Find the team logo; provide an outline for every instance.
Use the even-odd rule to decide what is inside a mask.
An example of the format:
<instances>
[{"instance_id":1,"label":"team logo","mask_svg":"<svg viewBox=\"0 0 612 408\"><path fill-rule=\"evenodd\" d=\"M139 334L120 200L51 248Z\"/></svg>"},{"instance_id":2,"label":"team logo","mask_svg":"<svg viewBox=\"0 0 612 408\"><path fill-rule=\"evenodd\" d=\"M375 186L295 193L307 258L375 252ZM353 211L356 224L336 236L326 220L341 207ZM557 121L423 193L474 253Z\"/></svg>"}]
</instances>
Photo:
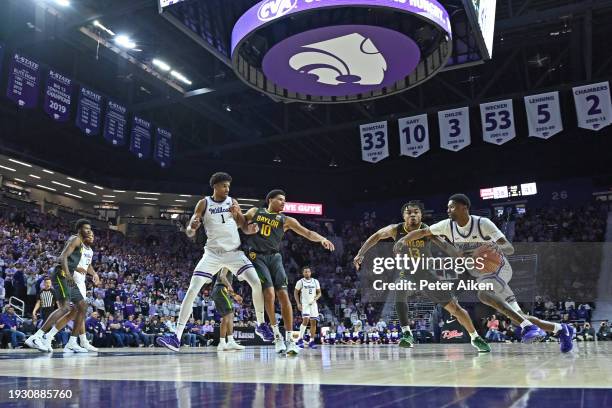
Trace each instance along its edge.
<instances>
[{"instance_id":1,"label":"team logo","mask_svg":"<svg viewBox=\"0 0 612 408\"><path fill-rule=\"evenodd\" d=\"M251 260L255 260L256 258L256 253L254 252L249 252L249 257Z\"/></svg>"},{"instance_id":2,"label":"team logo","mask_svg":"<svg viewBox=\"0 0 612 408\"><path fill-rule=\"evenodd\" d=\"M295 70L303 74L313 75L317 78L317 82L329 85L337 85L351 83L366 85L379 85L383 82L387 68L386 60L371 40L358 33L350 34L320 42L303 46L306 51L297 54L290 58L289 65Z\"/></svg>"},{"instance_id":3,"label":"team logo","mask_svg":"<svg viewBox=\"0 0 612 408\"><path fill-rule=\"evenodd\" d=\"M269 21L283 16L290 12L293 9L297 7L297 0L268 0L261 5L258 10L258 18L262 21Z\"/></svg>"}]
</instances>

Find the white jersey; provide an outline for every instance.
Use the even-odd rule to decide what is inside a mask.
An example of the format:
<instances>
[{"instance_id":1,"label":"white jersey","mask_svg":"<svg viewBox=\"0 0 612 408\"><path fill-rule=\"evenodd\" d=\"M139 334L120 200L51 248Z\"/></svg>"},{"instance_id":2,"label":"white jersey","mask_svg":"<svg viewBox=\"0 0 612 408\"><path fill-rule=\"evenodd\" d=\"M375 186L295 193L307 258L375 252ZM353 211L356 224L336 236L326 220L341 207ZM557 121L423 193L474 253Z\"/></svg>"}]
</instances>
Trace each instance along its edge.
<instances>
[{"instance_id":1,"label":"white jersey","mask_svg":"<svg viewBox=\"0 0 612 408\"><path fill-rule=\"evenodd\" d=\"M80 248L81 256L77 268L81 268L87 271L92 262L93 256L93 250L89 247L84 244ZM73 278L76 285L84 299L86 298L86 273L82 273L75 270L73 273Z\"/></svg>"},{"instance_id":2,"label":"white jersey","mask_svg":"<svg viewBox=\"0 0 612 408\"><path fill-rule=\"evenodd\" d=\"M230 211L233 202L232 198L228 196L225 200L218 202L214 201L212 197L205 197L206 203L206 209L203 218L203 225L207 238L205 249L209 249L213 251L220 251L224 252L233 251L239 248L241 242L238 232L238 226L233 217Z\"/></svg>"},{"instance_id":3,"label":"white jersey","mask_svg":"<svg viewBox=\"0 0 612 408\"><path fill-rule=\"evenodd\" d=\"M316 295L316 291L320 289L320 285L318 280L313 278L309 279L301 278L296 284L295 288L301 291L300 296L302 305L308 305L314 302Z\"/></svg>"}]
</instances>

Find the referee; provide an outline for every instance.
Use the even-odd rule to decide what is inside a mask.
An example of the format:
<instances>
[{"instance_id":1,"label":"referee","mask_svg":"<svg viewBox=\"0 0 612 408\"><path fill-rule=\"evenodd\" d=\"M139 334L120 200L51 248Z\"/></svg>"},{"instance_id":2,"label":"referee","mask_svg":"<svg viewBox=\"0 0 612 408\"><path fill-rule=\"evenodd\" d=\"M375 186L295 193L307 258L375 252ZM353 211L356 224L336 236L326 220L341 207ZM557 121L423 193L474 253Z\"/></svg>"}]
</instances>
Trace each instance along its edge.
<instances>
[{"instance_id":1,"label":"referee","mask_svg":"<svg viewBox=\"0 0 612 408\"><path fill-rule=\"evenodd\" d=\"M56 306L56 298L53 291L52 286L51 279L47 277L44 281L44 285L43 289L39 292L38 298L33 310L33 316L36 315L38 310L40 309L41 313L40 319L43 323L51 313L55 310Z\"/></svg>"}]
</instances>

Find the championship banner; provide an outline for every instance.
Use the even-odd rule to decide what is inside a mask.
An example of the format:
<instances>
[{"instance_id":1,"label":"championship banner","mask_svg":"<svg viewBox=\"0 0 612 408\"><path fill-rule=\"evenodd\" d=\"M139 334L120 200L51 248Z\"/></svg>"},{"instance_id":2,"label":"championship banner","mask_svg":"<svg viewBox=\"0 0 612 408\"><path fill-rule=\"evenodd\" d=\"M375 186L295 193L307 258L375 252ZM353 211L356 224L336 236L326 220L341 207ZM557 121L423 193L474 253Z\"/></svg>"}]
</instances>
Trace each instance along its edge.
<instances>
[{"instance_id":1,"label":"championship banner","mask_svg":"<svg viewBox=\"0 0 612 408\"><path fill-rule=\"evenodd\" d=\"M167 130L160 128L156 128L156 136L154 150L154 154L153 159L163 168L167 167L170 165L172 158L172 134Z\"/></svg>"},{"instance_id":2,"label":"championship banner","mask_svg":"<svg viewBox=\"0 0 612 408\"><path fill-rule=\"evenodd\" d=\"M15 54L10 62L9 67L7 93L8 98L22 108L32 108L36 107L38 101L39 87L39 75L40 65L37 63L19 54Z\"/></svg>"},{"instance_id":3,"label":"championship banner","mask_svg":"<svg viewBox=\"0 0 612 408\"><path fill-rule=\"evenodd\" d=\"M367 162L374 163L384 159L389 156L387 133L387 122L385 121L362 125L360 126L362 154L362 160Z\"/></svg>"},{"instance_id":4,"label":"championship banner","mask_svg":"<svg viewBox=\"0 0 612 408\"><path fill-rule=\"evenodd\" d=\"M102 105L102 96L95 92L86 88L82 87L80 91L77 110L76 125L81 130L87 135L95 135L99 134L100 128L100 120Z\"/></svg>"},{"instance_id":5,"label":"championship banner","mask_svg":"<svg viewBox=\"0 0 612 408\"><path fill-rule=\"evenodd\" d=\"M126 142L126 134L127 120L126 116L127 112L127 108L124 106L109 100L107 104L106 114L104 123L103 134L105 140L116 146L123 146Z\"/></svg>"},{"instance_id":6,"label":"championship banner","mask_svg":"<svg viewBox=\"0 0 612 408\"><path fill-rule=\"evenodd\" d=\"M559 92L549 92L549 93L527 96L524 99L528 123L529 136L547 139L563 130L563 125L561 116Z\"/></svg>"},{"instance_id":7,"label":"championship banner","mask_svg":"<svg viewBox=\"0 0 612 408\"><path fill-rule=\"evenodd\" d=\"M469 107L464 107L462 108L452 109L438 112L439 127L440 133L440 148L453 151L458 151L471 144L471 139L469 119Z\"/></svg>"},{"instance_id":8,"label":"championship banner","mask_svg":"<svg viewBox=\"0 0 612 408\"><path fill-rule=\"evenodd\" d=\"M44 111L55 120L60 122L64 122L68 120L70 115L70 111L72 90L72 80L61 74L51 69L49 73L46 86L44 102Z\"/></svg>"},{"instance_id":9,"label":"championship banner","mask_svg":"<svg viewBox=\"0 0 612 408\"><path fill-rule=\"evenodd\" d=\"M151 124L150 122L135 116L133 120L130 145L130 151L141 159L147 158L150 156L151 144Z\"/></svg>"},{"instance_id":10,"label":"championship banner","mask_svg":"<svg viewBox=\"0 0 612 408\"><path fill-rule=\"evenodd\" d=\"M417 157L430 150L430 147L427 114L422 114L422 115L404 118L400 118L398 121L400 136L400 155L413 157Z\"/></svg>"},{"instance_id":11,"label":"championship banner","mask_svg":"<svg viewBox=\"0 0 612 408\"><path fill-rule=\"evenodd\" d=\"M486 103L480 105L481 117L483 133L483 140L486 142L501 145L513 139L516 135L513 111L512 99L499 101Z\"/></svg>"},{"instance_id":12,"label":"championship banner","mask_svg":"<svg viewBox=\"0 0 612 408\"><path fill-rule=\"evenodd\" d=\"M610 95L609 82L602 82L600 83L592 84L573 88L573 92L575 103L579 127L592 130L597 131L609 125L612 120L612 105Z\"/></svg>"}]
</instances>

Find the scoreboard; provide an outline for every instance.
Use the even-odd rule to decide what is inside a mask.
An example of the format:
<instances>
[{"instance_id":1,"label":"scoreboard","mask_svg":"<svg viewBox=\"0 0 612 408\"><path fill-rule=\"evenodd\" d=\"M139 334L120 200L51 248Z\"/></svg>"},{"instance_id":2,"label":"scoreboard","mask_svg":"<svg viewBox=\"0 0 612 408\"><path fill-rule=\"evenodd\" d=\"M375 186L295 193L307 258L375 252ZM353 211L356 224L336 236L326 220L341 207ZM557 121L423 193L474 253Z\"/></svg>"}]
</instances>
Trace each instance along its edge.
<instances>
[{"instance_id":1,"label":"scoreboard","mask_svg":"<svg viewBox=\"0 0 612 408\"><path fill-rule=\"evenodd\" d=\"M492 199L501 199L512 198L535 195L537 194L537 186L535 182L525 183L517 185L510 185L487 188L480 188L480 195L481 199L485 200Z\"/></svg>"}]
</instances>

